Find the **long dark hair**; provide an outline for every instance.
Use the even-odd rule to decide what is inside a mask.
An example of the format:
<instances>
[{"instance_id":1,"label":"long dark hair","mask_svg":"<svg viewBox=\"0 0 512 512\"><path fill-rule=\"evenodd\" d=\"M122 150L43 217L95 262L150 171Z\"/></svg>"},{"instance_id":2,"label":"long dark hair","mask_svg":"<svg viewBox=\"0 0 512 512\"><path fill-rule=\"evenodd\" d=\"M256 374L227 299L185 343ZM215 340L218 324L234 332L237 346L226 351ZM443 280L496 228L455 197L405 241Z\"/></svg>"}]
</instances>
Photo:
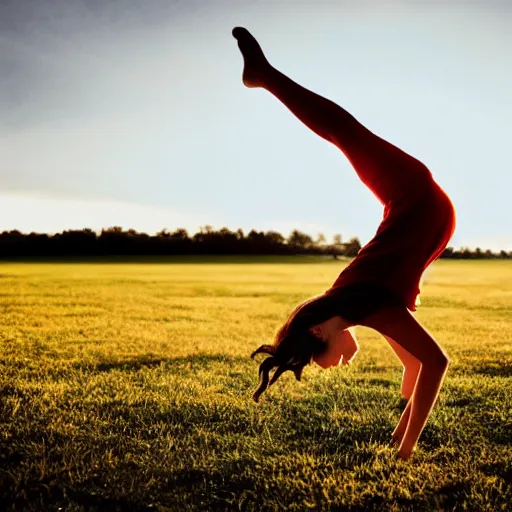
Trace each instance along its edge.
<instances>
[{"instance_id":1,"label":"long dark hair","mask_svg":"<svg viewBox=\"0 0 512 512\"><path fill-rule=\"evenodd\" d=\"M261 364L259 368L259 384L253 396L254 401L258 402L260 395L280 377L285 371L289 370L293 372L297 380L300 381L302 373L304 367L311 362L313 355L320 353L325 350L326 344L310 332L310 328L336 315L334 308L334 298L326 293L305 301L293 310L284 325L277 331L273 345L265 344L261 346L251 354L252 359L258 354L262 353L270 355ZM275 368L274 373L270 379L269 373Z\"/></svg>"}]
</instances>

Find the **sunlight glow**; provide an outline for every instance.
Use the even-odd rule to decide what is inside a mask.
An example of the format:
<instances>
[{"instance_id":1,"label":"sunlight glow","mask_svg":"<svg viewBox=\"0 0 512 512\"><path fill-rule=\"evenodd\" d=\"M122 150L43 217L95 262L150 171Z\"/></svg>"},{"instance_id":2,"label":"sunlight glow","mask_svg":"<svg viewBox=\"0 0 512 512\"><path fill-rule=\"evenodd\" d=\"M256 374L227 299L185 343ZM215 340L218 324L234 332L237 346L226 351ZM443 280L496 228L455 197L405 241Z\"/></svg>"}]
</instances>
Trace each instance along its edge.
<instances>
[{"instance_id":1,"label":"sunlight glow","mask_svg":"<svg viewBox=\"0 0 512 512\"><path fill-rule=\"evenodd\" d=\"M90 200L56 199L33 196L9 195L0 195L0 231L4 231L17 229L22 232L56 233L64 230L90 228L95 231L114 226L119 226L124 228L153 234L165 228L171 229L181 227L193 232L199 229L200 223L199 219L191 215L180 214L167 209L134 204L126 202L102 200Z\"/></svg>"}]
</instances>

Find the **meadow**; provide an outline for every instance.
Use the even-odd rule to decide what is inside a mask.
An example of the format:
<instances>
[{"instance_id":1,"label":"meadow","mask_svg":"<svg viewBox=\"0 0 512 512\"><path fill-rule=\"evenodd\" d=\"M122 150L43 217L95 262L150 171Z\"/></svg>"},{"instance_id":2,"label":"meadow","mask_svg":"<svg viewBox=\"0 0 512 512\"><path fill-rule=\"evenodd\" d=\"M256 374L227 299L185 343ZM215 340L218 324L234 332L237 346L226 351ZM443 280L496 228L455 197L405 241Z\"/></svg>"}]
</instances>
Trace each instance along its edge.
<instances>
[{"instance_id":1,"label":"meadow","mask_svg":"<svg viewBox=\"0 0 512 512\"><path fill-rule=\"evenodd\" d=\"M296 303L329 287L345 263L313 257L289 258L245 258L92 262L0 263L0 510L185 510L297 510L415 510L512 510L512 261L439 261L426 274L418 317L438 339L452 360L439 400L411 461L398 460L390 438L405 403L400 397L401 366L386 342L370 329L357 329L361 350L352 365L324 370L316 366L307 367L299 384L289 371L255 404L250 397L257 384L258 362L249 358L250 352L271 338Z\"/></svg>"}]
</instances>

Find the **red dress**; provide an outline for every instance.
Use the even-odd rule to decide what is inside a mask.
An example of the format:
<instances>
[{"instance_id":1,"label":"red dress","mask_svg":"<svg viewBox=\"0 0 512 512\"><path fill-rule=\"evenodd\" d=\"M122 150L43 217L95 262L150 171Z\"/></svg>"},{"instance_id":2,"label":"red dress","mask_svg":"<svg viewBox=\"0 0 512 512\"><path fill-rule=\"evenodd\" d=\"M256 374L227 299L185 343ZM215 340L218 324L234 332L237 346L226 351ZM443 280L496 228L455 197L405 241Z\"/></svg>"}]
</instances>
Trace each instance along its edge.
<instances>
[{"instance_id":1,"label":"red dress","mask_svg":"<svg viewBox=\"0 0 512 512\"><path fill-rule=\"evenodd\" d=\"M330 290L337 290L342 287L364 283L384 286L400 298L409 310L415 311L420 289L421 277L427 267L440 256L446 247L455 229L455 210L448 196L434 180L426 166L401 150L366 130L362 135L349 146L343 149L361 179L384 205L384 217L374 237L363 247L355 258L340 274Z\"/></svg>"}]
</instances>

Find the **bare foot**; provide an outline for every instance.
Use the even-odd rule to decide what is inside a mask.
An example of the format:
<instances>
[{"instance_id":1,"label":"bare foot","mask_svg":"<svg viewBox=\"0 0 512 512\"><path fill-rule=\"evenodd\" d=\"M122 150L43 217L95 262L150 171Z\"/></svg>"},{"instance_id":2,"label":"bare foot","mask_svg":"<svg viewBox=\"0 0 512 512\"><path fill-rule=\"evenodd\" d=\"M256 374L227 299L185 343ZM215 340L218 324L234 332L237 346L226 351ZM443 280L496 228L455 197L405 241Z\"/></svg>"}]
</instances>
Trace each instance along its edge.
<instances>
[{"instance_id":1,"label":"bare foot","mask_svg":"<svg viewBox=\"0 0 512 512\"><path fill-rule=\"evenodd\" d=\"M233 36L237 39L240 50L244 59L243 80L244 85L251 88L260 87L264 87L264 76L271 67L264 54L259 44L253 36L244 28L240 27L235 27L232 32Z\"/></svg>"}]
</instances>

